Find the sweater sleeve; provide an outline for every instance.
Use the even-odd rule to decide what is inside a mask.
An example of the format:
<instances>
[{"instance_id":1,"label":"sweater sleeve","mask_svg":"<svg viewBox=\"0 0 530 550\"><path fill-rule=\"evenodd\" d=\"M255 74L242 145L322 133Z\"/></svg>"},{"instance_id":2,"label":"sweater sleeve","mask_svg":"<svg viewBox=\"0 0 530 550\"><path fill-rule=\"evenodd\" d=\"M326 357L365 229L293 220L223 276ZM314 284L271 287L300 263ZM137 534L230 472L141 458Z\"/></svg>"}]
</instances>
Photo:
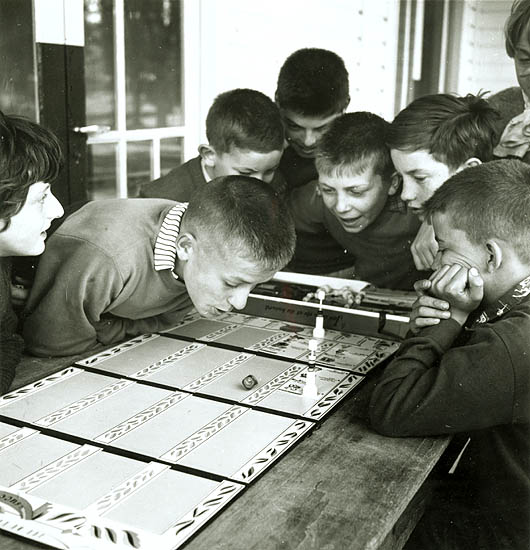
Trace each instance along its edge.
<instances>
[{"instance_id":1,"label":"sweater sleeve","mask_svg":"<svg viewBox=\"0 0 530 550\"><path fill-rule=\"evenodd\" d=\"M125 285L120 271L114 260L92 243L56 234L51 238L46 251L42 256L28 303L24 331L24 335L29 352L39 356L64 356L85 352L100 343L107 345L143 333L166 329L180 321L184 313L182 308L142 319L131 319L115 316L108 312L116 302L127 300Z\"/></svg>"},{"instance_id":2,"label":"sweater sleeve","mask_svg":"<svg viewBox=\"0 0 530 550\"><path fill-rule=\"evenodd\" d=\"M6 260L2 258L0 277L0 395L7 392L14 378L16 367L20 361L23 349L23 341L21 336L16 331L18 321L11 304L10 270Z\"/></svg>"},{"instance_id":3,"label":"sweater sleeve","mask_svg":"<svg viewBox=\"0 0 530 550\"><path fill-rule=\"evenodd\" d=\"M372 395L370 406L370 419L374 428L387 436L414 436L446 434L476 430L512 422L515 388L514 371L510 354L504 343L491 327L486 326L475 329L467 343L463 346L451 347L462 328L453 320L446 320L435 326L424 329L416 336L406 340L382 375Z\"/></svg>"},{"instance_id":4,"label":"sweater sleeve","mask_svg":"<svg viewBox=\"0 0 530 550\"><path fill-rule=\"evenodd\" d=\"M325 230L324 223L324 205L321 197L317 191L317 182L311 182L307 184L293 189L290 194L290 201L291 209L295 222L296 230L311 233L320 233Z\"/></svg>"}]
</instances>

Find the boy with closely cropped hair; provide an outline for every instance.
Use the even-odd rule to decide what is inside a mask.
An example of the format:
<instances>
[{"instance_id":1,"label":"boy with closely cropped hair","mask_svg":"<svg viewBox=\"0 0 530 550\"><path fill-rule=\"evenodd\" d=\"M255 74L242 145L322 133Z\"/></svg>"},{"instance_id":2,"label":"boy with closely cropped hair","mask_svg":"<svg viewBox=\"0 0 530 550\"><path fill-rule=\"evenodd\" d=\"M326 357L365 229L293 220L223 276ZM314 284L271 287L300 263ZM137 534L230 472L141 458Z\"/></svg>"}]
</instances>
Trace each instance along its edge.
<instances>
[{"instance_id":1,"label":"boy with closely cropped hair","mask_svg":"<svg viewBox=\"0 0 530 550\"><path fill-rule=\"evenodd\" d=\"M248 89L235 89L218 95L209 110L206 121L206 132L208 143L199 146L199 156L190 160L158 179L144 184L140 187L139 196L145 198L161 198L179 201L188 201L193 193L214 178L230 175L244 175L254 177L272 185L278 192L283 192L285 185L283 178L276 172L284 149L284 132L279 112L273 101L259 91Z\"/></svg>"},{"instance_id":2,"label":"boy with closely cropped hair","mask_svg":"<svg viewBox=\"0 0 530 550\"><path fill-rule=\"evenodd\" d=\"M412 290L414 282L421 276L415 268L410 250L410 245L419 227L420 221L408 211L399 198L399 180L395 175L389 151L385 143L385 137L389 124L377 115L366 112L343 114L333 121L319 143L316 160L319 180L294 189L291 193L291 203L297 231L302 231L309 235L327 230L331 235L352 258L355 277L383 288Z\"/></svg>"},{"instance_id":3,"label":"boy with closely cropped hair","mask_svg":"<svg viewBox=\"0 0 530 550\"><path fill-rule=\"evenodd\" d=\"M287 58L279 72L275 100L280 110L285 129L288 144L280 163L280 171L285 179L289 190L303 185L318 178L315 165L315 158L319 142L333 120L342 114L349 104L349 77L343 60L336 54L328 50L316 48L306 48L295 51ZM351 265L352 259L324 229L321 233L306 234L298 229L296 254L287 269L311 273L333 273Z\"/></svg>"},{"instance_id":4,"label":"boy with closely cropped hair","mask_svg":"<svg viewBox=\"0 0 530 550\"><path fill-rule=\"evenodd\" d=\"M27 305L28 312L24 332L29 351L40 356L62 356L84 352L99 344L107 345L139 334L167 329L179 322L193 305L202 316L213 317L230 310L243 308L250 292L257 284L267 281L290 260L294 249L295 234L293 221L284 199L277 194L270 185L254 178L239 176L227 176L215 179L195 192L188 204L158 199L121 199L93 201L69 216L50 238L47 249L38 266L34 283Z\"/></svg>"},{"instance_id":5,"label":"boy with closely cropped hair","mask_svg":"<svg viewBox=\"0 0 530 550\"><path fill-rule=\"evenodd\" d=\"M423 206L425 218L431 223L439 246L432 277L417 284L421 294L415 304L412 317L417 333L406 339L380 378L371 399L370 410L372 425L383 434L391 436L428 436L463 432L470 435L470 442L459 464L453 485L444 484L407 544L406 549L441 548L455 550L468 548L526 550L530 541L530 251L530 167L520 161L500 160L462 170L443 184ZM445 312L442 305L449 306L446 318L432 320L433 309ZM425 302L424 292L433 300Z\"/></svg>"},{"instance_id":6,"label":"boy with closely cropped hair","mask_svg":"<svg viewBox=\"0 0 530 550\"><path fill-rule=\"evenodd\" d=\"M498 114L481 95L460 97L448 94L434 94L416 99L398 114L390 125L387 137L387 143L390 148L394 166L403 179L401 197L411 211L424 221L423 204L450 176L466 168L491 160L496 137L496 127ZM438 248L433 236L432 227L427 223L423 223L412 246L412 252L416 267L421 270L430 269Z\"/></svg>"},{"instance_id":7,"label":"boy with closely cropped hair","mask_svg":"<svg viewBox=\"0 0 530 550\"><path fill-rule=\"evenodd\" d=\"M24 345L21 335L17 331L18 320L12 306L12 295L13 287L11 277L13 257L38 255L43 252L48 229L53 219L62 216L64 210L51 191L50 185L59 173L62 162L62 155L60 145L55 135L45 128L22 117L5 115L0 111L0 394L7 392L14 378L16 367L20 360Z\"/></svg>"}]
</instances>

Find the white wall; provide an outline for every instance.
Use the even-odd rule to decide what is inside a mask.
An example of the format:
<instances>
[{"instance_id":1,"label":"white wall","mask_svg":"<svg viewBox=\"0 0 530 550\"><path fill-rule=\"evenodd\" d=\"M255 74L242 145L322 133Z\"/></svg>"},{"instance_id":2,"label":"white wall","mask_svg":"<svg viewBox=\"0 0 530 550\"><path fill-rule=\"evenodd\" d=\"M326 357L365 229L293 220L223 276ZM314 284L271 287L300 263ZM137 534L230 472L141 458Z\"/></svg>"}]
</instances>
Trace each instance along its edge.
<instances>
[{"instance_id":1,"label":"white wall","mask_svg":"<svg viewBox=\"0 0 530 550\"><path fill-rule=\"evenodd\" d=\"M217 94L238 87L255 88L273 98L279 69L288 55L302 47L318 47L332 50L343 58L350 76L350 110L370 110L388 119L393 118L399 4L397 0L199 0L200 5L200 115L203 122L209 107ZM204 123L200 133L204 139Z\"/></svg>"},{"instance_id":2,"label":"white wall","mask_svg":"<svg viewBox=\"0 0 530 550\"><path fill-rule=\"evenodd\" d=\"M493 93L508 87L517 85L513 62L506 54L505 49L503 29L512 5L513 0L467 0L463 5L462 22L462 36L460 45L459 60L456 60L455 65L459 64L455 83L451 91L461 94L476 93L480 90L489 91Z\"/></svg>"}]
</instances>

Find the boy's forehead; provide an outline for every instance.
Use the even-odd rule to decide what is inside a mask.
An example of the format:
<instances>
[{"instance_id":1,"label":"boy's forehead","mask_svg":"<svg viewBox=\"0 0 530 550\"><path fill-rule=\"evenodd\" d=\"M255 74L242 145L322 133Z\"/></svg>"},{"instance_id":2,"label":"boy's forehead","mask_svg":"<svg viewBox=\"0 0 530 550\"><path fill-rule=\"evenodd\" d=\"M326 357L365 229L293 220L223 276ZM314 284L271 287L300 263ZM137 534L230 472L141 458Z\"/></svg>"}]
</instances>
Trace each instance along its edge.
<instances>
[{"instance_id":1,"label":"boy's forehead","mask_svg":"<svg viewBox=\"0 0 530 550\"><path fill-rule=\"evenodd\" d=\"M424 149L417 150L399 149L394 148L390 150L391 157L396 168L400 168L406 171L422 170L423 169L427 170L435 167L438 168L445 168L449 169L446 164L436 159L428 150Z\"/></svg>"},{"instance_id":2,"label":"boy's forehead","mask_svg":"<svg viewBox=\"0 0 530 550\"><path fill-rule=\"evenodd\" d=\"M268 152L260 152L244 148L232 146L228 152L222 153L222 156L231 163L243 163L273 165L278 164L283 152L279 150L275 150Z\"/></svg>"},{"instance_id":3,"label":"boy's forehead","mask_svg":"<svg viewBox=\"0 0 530 550\"><path fill-rule=\"evenodd\" d=\"M324 116L306 115L300 114L288 109L279 109L283 118L301 127L311 129L315 129L327 125L343 113L340 111L336 113L323 115Z\"/></svg>"},{"instance_id":4,"label":"boy's forehead","mask_svg":"<svg viewBox=\"0 0 530 550\"><path fill-rule=\"evenodd\" d=\"M319 182L325 185L338 189L346 189L351 187L367 189L379 184L383 184L383 178L378 174L374 174L374 164L370 164L364 168L359 165L357 170L355 166L352 166L351 172L347 172L335 175L331 175L319 174Z\"/></svg>"}]
</instances>

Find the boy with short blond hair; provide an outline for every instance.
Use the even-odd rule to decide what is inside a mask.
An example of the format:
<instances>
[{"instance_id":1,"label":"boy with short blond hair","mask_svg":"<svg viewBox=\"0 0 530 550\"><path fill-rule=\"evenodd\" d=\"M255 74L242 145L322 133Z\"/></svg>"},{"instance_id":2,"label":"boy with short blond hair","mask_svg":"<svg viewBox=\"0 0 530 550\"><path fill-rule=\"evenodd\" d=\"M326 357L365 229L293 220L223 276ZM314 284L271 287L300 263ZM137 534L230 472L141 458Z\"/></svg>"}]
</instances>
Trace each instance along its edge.
<instances>
[{"instance_id":1,"label":"boy with short blond hair","mask_svg":"<svg viewBox=\"0 0 530 550\"><path fill-rule=\"evenodd\" d=\"M343 114L333 121L319 143L316 162L319 177L317 181L295 189L291 193L291 203L297 229L311 235L326 229L350 256L355 277L383 288L412 290L414 282L421 276L414 267L409 246L419 227L419 220L409 212L399 198L399 185L385 140L388 123L378 116L367 112Z\"/></svg>"},{"instance_id":2,"label":"boy with short blond hair","mask_svg":"<svg viewBox=\"0 0 530 550\"><path fill-rule=\"evenodd\" d=\"M179 322L193 306L204 317L213 317L245 306L249 294L255 286L268 280L289 261L293 253L295 237L293 220L285 202L269 185L257 179L243 176L225 176L214 180L195 192L188 204L159 199L121 199L92 201L73 213L50 238L47 249L40 262L28 302L24 331L29 351L40 356L63 356L84 352L100 344L106 345L144 333L165 330Z\"/></svg>"},{"instance_id":3,"label":"boy with short blond hair","mask_svg":"<svg viewBox=\"0 0 530 550\"><path fill-rule=\"evenodd\" d=\"M160 178L141 186L139 196L143 198L161 198L179 201L188 201L193 193L214 178L229 175L244 175L254 177L272 185L278 192L283 192L285 185L282 177L276 172L284 149L284 130L278 109L272 100L259 91L248 89L234 89L218 95L209 110L206 121L206 132L208 143L199 145L199 155L176 168Z\"/></svg>"},{"instance_id":4,"label":"boy with short blond hair","mask_svg":"<svg viewBox=\"0 0 530 550\"><path fill-rule=\"evenodd\" d=\"M530 166L515 160L500 160L462 170L443 184L424 205L425 218L431 223L439 246L432 277L417 284L421 294L414 306L412 318L416 334L407 338L380 378L371 399L370 409L372 425L383 434L393 436L428 436L466 432L471 440L457 469L461 482L453 487L443 486L406 548L496 549L503 548L526 550L530 541L530 312ZM433 310L441 311L438 319L433 318Z\"/></svg>"},{"instance_id":5,"label":"boy with short blond hair","mask_svg":"<svg viewBox=\"0 0 530 550\"><path fill-rule=\"evenodd\" d=\"M492 159L496 135L496 125L499 114L479 95L468 94L464 97L447 94L434 94L416 99L398 114L390 125L387 137L387 141L395 168L403 179L401 197L411 211L423 221L423 204L450 176L466 168ZM412 252L417 269L429 269L436 255L437 247L429 224L423 224L412 246Z\"/></svg>"},{"instance_id":6,"label":"boy with short blond hair","mask_svg":"<svg viewBox=\"0 0 530 550\"><path fill-rule=\"evenodd\" d=\"M349 77L343 60L334 52L318 48L304 48L294 52L286 59L279 72L275 100L280 110L285 129L288 144L280 163L280 171L285 179L288 189L294 189L318 178L315 166L315 159L319 142L333 120L342 114L349 104ZM297 234L297 247L293 261L289 264L288 269L303 272L325 274L339 271L351 265L352 259L326 231L308 234L298 229Z\"/></svg>"}]
</instances>

